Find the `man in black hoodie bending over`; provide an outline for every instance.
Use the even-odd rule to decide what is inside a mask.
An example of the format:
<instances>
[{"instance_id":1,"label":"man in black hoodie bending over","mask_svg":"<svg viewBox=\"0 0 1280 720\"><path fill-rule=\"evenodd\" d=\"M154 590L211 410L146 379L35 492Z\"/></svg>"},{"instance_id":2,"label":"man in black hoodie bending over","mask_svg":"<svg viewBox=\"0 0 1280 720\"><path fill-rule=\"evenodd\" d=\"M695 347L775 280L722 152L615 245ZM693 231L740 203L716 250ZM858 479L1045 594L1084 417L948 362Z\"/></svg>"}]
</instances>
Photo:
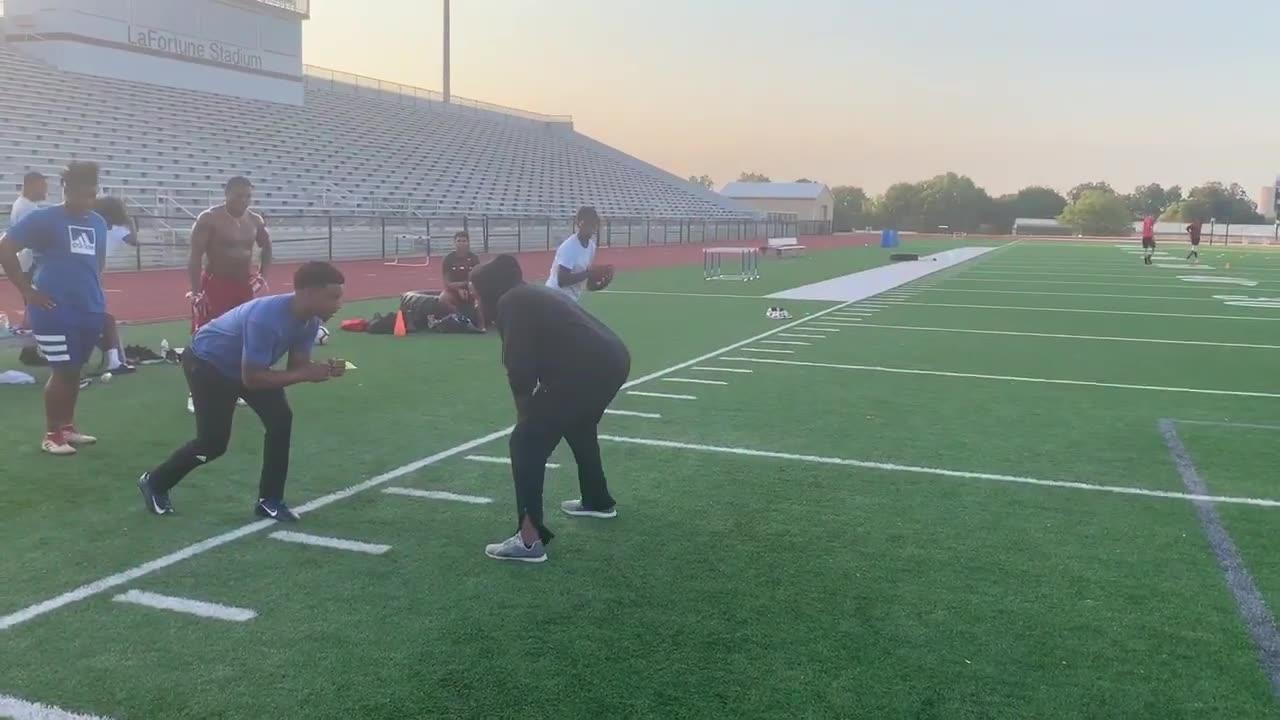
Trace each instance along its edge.
<instances>
[{"instance_id":1,"label":"man in black hoodie bending over","mask_svg":"<svg viewBox=\"0 0 1280 720\"><path fill-rule=\"evenodd\" d=\"M547 559L545 548L553 536L543 523L543 491L546 462L562 438L568 442L578 466L581 498L561 503L562 511L573 517L614 518L617 514L602 467L597 429L605 410L623 385L630 371L630 355L624 343L608 327L562 293L540 285L524 284L519 264L510 255L502 255L472 271L471 282L486 318L492 318L502 340L503 358L516 407L517 421L509 442L518 516L517 534L503 542L486 546L486 555L494 559L541 563Z\"/></svg>"}]
</instances>

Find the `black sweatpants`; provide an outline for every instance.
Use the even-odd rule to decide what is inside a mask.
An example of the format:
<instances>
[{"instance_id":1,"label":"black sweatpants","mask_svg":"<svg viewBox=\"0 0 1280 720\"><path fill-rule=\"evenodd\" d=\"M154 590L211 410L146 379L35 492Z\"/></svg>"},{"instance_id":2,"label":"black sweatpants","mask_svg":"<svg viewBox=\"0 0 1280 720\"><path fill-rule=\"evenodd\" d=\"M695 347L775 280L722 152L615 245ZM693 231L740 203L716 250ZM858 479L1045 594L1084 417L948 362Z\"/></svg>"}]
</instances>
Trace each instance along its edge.
<instances>
[{"instance_id":1,"label":"black sweatpants","mask_svg":"<svg viewBox=\"0 0 1280 720\"><path fill-rule=\"evenodd\" d=\"M595 389L577 389L571 394L558 394L541 387L534 393L526 417L517 423L510 438L509 445L517 508L517 530L527 515L537 528L543 543L549 543L554 536L544 524L543 495L546 462L562 439L568 443L576 460L582 502L585 508L604 511L614 507L615 502L609 492L602 464L598 439L598 424L621 386L620 382Z\"/></svg>"},{"instance_id":2,"label":"black sweatpants","mask_svg":"<svg viewBox=\"0 0 1280 720\"><path fill-rule=\"evenodd\" d=\"M169 491L194 469L223 455L228 447L237 398L243 398L261 420L266 431L259 494L259 499L282 500L288 471L292 423L292 414L283 389L251 390L238 381L229 378L189 350L182 355L182 364L195 408L196 438L179 449L167 460L152 471L150 476L153 489L162 492Z\"/></svg>"}]
</instances>

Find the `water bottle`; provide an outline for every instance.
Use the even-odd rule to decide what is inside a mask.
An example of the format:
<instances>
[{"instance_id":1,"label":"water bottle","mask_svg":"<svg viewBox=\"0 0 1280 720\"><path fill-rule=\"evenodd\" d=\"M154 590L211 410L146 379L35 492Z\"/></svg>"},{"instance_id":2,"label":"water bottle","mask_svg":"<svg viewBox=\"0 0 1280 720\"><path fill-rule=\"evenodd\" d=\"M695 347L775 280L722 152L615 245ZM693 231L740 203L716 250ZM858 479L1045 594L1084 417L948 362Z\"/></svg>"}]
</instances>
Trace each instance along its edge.
<instances>
[{"instance_id":1,"label":"water bottle","mask_svg":"<svg viewBox=\"0 0 1280 720\"><path fill-rule=\"evenodd\" d=\"M171 349L171 347L167 339L162 339L160 346L161 352L161 356L167 358L168 355Z\"/></svg>"}]
</instances>

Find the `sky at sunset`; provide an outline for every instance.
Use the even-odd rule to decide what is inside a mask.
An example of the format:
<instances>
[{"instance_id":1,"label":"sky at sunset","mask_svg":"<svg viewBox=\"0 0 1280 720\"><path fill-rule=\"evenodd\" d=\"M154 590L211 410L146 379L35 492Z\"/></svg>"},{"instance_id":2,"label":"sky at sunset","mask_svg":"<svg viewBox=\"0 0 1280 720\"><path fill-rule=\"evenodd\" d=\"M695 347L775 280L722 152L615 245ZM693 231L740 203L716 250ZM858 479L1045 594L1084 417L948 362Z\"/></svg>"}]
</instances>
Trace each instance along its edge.
<instances>
[{"instance_id":1,"label":"sky at sunset","mask_svg":"<svg viewBox=\"0 0 1280 720\"><path fill-rule=\"evenodd\" d=\"M541 112L573 115L578 130L681 175L709 173L719 186L750 169L782 181L805 177L880 191L894 181L920 179L950 170L970 175L995 194L1038 183L1065 189L1083 180L1105 179L1122 190L1147 181L1189 185L1212 179L1242 182L1252 194L1280 174L1280 140L1269 130L1280 103L1272 83L1280 57L1274 34L1280 23L1280 4L1245 1L1230 4L1084 0L1068 3L1005 0L865 2L858 0L453 0L453 93ZM304 56L309 63L430 88L441 88L441 5L439 0L315 0L304 33Z\"/></svg>"}]
</instances>

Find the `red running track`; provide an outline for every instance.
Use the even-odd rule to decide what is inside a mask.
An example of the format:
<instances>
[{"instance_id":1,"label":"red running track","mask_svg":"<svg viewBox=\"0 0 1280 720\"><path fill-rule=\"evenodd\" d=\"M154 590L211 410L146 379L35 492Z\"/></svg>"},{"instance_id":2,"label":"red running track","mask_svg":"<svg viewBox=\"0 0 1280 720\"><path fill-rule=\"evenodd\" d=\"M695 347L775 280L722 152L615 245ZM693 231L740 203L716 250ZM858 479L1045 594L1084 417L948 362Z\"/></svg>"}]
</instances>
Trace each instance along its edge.
<instances>
[{"instance_id":1,"label":"red running track","mask_svg":"<svg viewBox=\"0 0 1280 720\"><path fill-rule=\"evenodd\" d=\"M190 306L185 298L189 285L185 268L108 273L104 279L109 309L120 321L134 323L184 319L190 317ZM439 288L440 268L434 262L430 268L389 267L380 260L336 262L346 277L346 299L350 301L395 296L406 291ZM614 264L620 271L699 264L702 257L702 244L603 248L598 255L599 262ZM876 244L879 236L868 234L849 234L845 235L802 238L804 245L818 249ZM517 254L526 278L546 278L554 252L540 251ZM9 283L0 281L0 312L7 312L10 318L21 318L23 304L18 293ZM284 292L290 289L289 280L298 263L276 265L271 272L272 292Z\"/></svg>"}]
</instances>

